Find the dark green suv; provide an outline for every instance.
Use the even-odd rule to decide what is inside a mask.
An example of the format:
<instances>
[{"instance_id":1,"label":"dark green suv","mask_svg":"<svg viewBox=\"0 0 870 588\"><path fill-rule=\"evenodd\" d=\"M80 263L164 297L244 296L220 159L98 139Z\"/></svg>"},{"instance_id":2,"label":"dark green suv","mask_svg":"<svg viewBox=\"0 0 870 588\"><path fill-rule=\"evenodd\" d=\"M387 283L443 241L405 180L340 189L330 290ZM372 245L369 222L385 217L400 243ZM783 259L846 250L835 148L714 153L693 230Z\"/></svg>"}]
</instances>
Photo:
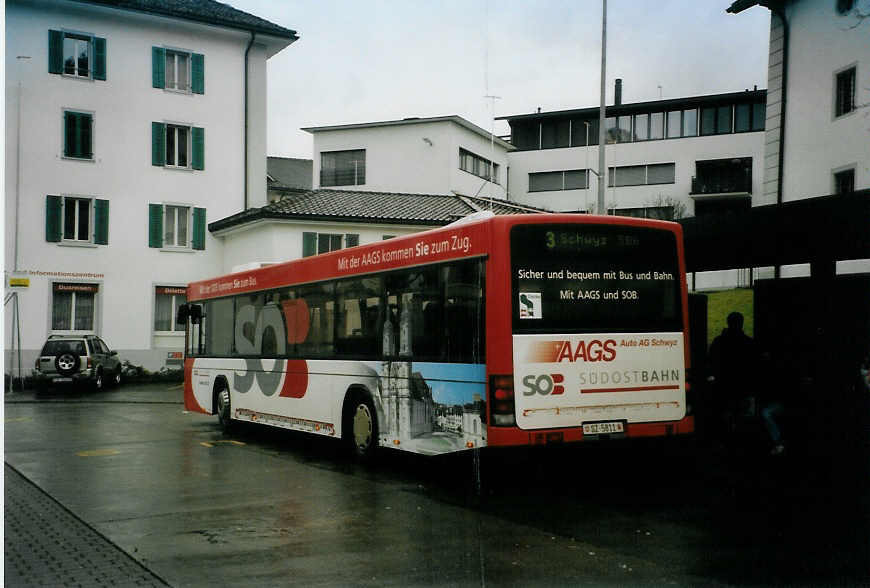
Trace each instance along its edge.
<instances>
[{"instance_id":1,"label":"dark green suv","mask_svg":"<svg viewBox=\"0 0 870 588\"><path fill-rule=\"evenodd\" d=\"M122 380L122 364L116 351L111 351L101 339L94 335L72 336L55 336L49 337L36 361L33 375L37 390L43 390L51 385L60 384L88 384L97 391L102 390L109 383L119 385Z\"/></svg>"}]
</instances>

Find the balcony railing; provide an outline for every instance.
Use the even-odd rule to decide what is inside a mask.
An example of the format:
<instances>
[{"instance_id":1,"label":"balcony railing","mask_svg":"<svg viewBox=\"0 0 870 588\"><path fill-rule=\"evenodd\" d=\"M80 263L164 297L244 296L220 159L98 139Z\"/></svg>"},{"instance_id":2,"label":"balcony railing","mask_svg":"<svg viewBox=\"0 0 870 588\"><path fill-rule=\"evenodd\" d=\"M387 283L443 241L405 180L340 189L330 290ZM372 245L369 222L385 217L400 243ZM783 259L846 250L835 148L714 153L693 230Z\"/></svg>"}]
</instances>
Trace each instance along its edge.
<instances>
[{"instance_id":1,"label":"balcony railing","mask_svg":"<svg viewBox=\"0 0 870 588\"><path fill-rule=\"evenodd\" d=\"M742 193L751 194L752 190L752 185L751 172L746 172L743 170L739 170L732 173L727 173L705 174L692 177L691 195L706 195L732 193Z\"/></svg>"}]
</instances>

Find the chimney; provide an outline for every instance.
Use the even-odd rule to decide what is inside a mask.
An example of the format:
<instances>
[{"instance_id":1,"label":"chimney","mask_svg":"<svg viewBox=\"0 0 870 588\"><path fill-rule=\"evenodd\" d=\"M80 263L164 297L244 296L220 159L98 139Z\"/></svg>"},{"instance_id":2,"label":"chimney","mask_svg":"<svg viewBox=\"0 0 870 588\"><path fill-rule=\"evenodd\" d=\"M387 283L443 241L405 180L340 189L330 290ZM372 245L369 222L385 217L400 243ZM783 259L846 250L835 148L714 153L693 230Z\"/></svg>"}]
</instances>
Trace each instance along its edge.
<instances>
[{"instance_id":1,"label":"chimney","mask_svg":"<svg viewBox=\"0 0 870 588\"><path fill-rule=\"evenodd\" d=\"M618 77L615 81L615 85L614 104L615 106L621 105L622 101L622 79Z\"/></svg>"}]
</instances>

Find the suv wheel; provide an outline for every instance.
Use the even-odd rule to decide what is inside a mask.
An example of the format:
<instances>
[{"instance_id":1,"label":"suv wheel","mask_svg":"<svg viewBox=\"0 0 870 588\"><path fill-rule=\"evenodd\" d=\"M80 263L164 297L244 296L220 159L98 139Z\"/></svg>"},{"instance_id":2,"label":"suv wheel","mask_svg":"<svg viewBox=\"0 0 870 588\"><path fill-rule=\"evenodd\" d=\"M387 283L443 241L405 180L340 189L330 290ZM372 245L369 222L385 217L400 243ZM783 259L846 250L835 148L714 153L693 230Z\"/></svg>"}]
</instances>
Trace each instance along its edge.
<instances>
[{"instance_id":1,"label":"suv wheel","mask_svg":"<svg viewBox=\"0 0 870 588\"><path fill-rule=\"evenodd\" d=\"M56 357L55 362L55 366L58 372L64 376L68 376L73 374L77 371L80 364L80 357L72 353L66 352Z\"/></svg>"}]
</instances>

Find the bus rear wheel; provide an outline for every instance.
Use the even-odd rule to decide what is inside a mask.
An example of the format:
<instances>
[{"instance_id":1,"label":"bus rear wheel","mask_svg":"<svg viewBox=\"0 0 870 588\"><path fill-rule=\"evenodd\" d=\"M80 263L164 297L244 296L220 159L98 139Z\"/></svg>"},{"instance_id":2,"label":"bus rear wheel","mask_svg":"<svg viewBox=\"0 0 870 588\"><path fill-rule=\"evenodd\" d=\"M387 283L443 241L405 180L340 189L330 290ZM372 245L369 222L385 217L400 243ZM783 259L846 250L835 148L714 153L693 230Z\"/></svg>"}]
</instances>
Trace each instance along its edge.
<instances>
[{"instance_id":1,"label":"bus rear wheel","mask_svg":"<svg viewBox=\"0 0 870 588\"><path fill-rule=\"evenodd\" d=\"M352 396L351 401L346 412L344 434L345 439L348 444L352 454L355 458L366 461L371 460L378 445L378 430L377 415L372 402L367 396L361 393L357 393Z\"/></svg>"},{"instance_id":2,"label":"bus rear wheel","mask_svg":"<svg viewBox=\"0 0 870 588\"><path fill-rule=\"evenodd\" d=\"M216 393L216 411L221 428L226 433L230 432L232 419L231 418L231 402L229 389L225 384L221 384Z\"/></svg>"}]
</instances>

